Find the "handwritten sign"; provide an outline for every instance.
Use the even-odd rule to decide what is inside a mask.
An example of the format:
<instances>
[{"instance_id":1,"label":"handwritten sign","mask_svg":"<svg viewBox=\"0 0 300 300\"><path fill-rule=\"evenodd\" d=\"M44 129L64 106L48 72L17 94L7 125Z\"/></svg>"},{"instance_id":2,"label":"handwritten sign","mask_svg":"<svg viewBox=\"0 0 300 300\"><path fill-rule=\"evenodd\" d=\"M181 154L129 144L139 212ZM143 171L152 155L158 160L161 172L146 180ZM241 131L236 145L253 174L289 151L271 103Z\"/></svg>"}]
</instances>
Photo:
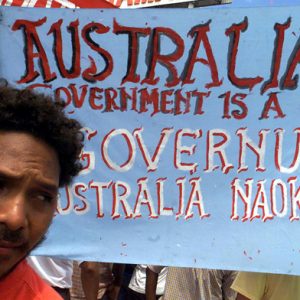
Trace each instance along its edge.
<instances>
[{"instance_id":1,"label":"handwritten sign","mask_svg":"<svg viewBox=\"0 0 300 300\"><path fill-rule=\"evenodd\" d=\"M0 75L13 84L53 94L64 99L67 103L66 112L83 121L86 145L81 157L85 169L72 185L61 191L57 215L46 242L35 252L39 254L63 256L88 260L141 263L274 272L300 274L300 248L296 237L300 234L300 194L298 174L300 161L299 94L298 84L300 55L299 40L299 19L300 7L282 8L253 9L157 10L129 11L107 10L43 10L12 8L0 8Z\"/></svg>"}]
</instances>

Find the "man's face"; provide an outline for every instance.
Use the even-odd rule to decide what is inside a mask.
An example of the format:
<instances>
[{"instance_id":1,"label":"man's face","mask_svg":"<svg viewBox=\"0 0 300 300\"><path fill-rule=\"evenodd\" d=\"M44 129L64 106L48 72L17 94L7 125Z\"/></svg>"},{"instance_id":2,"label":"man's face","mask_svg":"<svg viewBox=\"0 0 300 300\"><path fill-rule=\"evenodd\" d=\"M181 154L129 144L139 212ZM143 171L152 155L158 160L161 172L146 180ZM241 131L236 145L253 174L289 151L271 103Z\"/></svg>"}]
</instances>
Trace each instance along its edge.
<instances>
[{"instance_id":1,"label":"man's face","mask_svg":"<svg viewBox=\"0 0 300 300\"><path fill-rule=\"evenodd\" d=\"M28 134L24 133L10 132L0 131L0 278L7 273L23 258L27 255L30 251L44 236L53 217L56 206L60 171L58 159L55 151L49 146L42 141Z\"/></svg>"}]
</instances>

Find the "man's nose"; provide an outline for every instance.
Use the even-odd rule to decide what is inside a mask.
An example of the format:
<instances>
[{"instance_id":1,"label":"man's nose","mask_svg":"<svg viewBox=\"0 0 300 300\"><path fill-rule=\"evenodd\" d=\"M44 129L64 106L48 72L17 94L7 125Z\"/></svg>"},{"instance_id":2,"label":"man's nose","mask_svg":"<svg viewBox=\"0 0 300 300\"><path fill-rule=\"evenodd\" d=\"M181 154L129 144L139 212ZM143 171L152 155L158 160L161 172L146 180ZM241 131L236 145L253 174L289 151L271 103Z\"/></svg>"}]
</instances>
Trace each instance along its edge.
<instances>
[{"instance_id":1,"label":"man's nose","mask_svg":"<svg viewBox=\"0 0 300 300\"><path fill-rule=\"evenodd\" d=\"M13 231L24 229L27 225L26 201L25 197L21 195L15 195L10 197L4 201L0 201L0 223L6 224L7 228Z\"/></svg>"}]
</instances>

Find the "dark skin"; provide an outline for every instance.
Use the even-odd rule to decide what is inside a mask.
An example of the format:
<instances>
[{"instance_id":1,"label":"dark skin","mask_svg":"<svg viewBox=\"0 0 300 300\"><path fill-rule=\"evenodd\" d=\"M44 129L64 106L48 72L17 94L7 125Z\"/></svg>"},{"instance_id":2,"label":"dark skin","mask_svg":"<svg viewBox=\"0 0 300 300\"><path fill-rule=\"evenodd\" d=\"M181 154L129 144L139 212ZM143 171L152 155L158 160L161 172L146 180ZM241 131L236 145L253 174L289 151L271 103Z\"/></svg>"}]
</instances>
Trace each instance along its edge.
<instances>
[{"instance_id":1,"label":"dark skin","mask_svg":"<svg viewBox=\"0 0 300 300\"><path fill-rule=\"evenodd\" d=\"M236 300L250 300L250 299L238 293L237 296Z\"/></svg>"},{"instance_id":2,"label":"dark skin","mask_svg":"<svg viewBox=\"0 0 300 300\"><path fill-rule=\"evenodd\" d=\"M99 269L101 263L95 262L88 262L86 261L80 264L81 272L81 278L83 290L85 294L86 300L97 300L98 291L99 287L100 280ZM113 266L110 283L108 285L107 290L105 294L109 300L117 300L118 298L122 282L123 273L124 271L125 265L121 264L114 264Z\"/></svg>"},{"instance_id":3,"label":"dark skin","mask_svg":"<svg viewBox=\"0 0 300 300\"><path fill-rule=\"evenodd\" d=\"M146 296L146 300L156 300L156 290L158 279L158 274L154 272L147 267L146 272L146 291L145 289Z\"/></svg>"},{"instance_id":4,"label":"dark skin","mask_svg":"<svg viewBox=\"0 0 300 300\"><path fill-rule=\"evenodd\" d=\"M57 202L57 196L59 184L60 168L56 152L52 148L42 141L26 133L9 132L1 131L0 134L0 279L9 273L43 238L53 218Z\"/></svg>"},{"instance_id":5,"label":"dark skin","mask_svg":"<svg viewBox=\"0 0 300 300\"><path fill-rule=\"evenodd\" d=\"M100 279L99 274L99 263L95 262L88 262L86 261L80 264L81 272L81 278L82 286L86 299L87 300L97 300L98 291L99 287L99 283Z\"/></svg>"},{"instance_id":6,"label":"dark skin","mask_svg":"<svg viewBox=\"0 0 300 300\"><path fill-rule=\"evenodd\" d=\"M123 264L114 264L113 267L112 274L113 272L114 279L111 285L109 286L107 291L106 294L107 295L109 300L117 300L119 295L120 290L122 283L123 275L125 267L125 265Z\"/></svg>"}]
</instances>

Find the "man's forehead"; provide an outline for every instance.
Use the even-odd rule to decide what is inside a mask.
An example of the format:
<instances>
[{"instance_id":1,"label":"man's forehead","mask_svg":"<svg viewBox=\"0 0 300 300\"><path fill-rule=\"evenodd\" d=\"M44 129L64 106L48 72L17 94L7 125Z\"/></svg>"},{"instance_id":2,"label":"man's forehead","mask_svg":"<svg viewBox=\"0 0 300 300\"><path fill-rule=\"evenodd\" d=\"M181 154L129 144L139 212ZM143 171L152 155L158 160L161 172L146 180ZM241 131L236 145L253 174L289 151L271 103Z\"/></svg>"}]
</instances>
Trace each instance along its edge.
<instances>
[{"instance_id":1,"label":"man's forehead","mask_svg":"<svg viewBox=\"0 0 300 300\"><path fill-rule=\"evenodd\" d=\"M57 155L55 151L43 141L34 137L31 135L26 133L10 132L0 131L0 170L13 173L17 176L24 176L23 172L28 172L32 175L41 176L46 179L58 182L59 178L59 164Z\"/></svg>"}]
</instances>

